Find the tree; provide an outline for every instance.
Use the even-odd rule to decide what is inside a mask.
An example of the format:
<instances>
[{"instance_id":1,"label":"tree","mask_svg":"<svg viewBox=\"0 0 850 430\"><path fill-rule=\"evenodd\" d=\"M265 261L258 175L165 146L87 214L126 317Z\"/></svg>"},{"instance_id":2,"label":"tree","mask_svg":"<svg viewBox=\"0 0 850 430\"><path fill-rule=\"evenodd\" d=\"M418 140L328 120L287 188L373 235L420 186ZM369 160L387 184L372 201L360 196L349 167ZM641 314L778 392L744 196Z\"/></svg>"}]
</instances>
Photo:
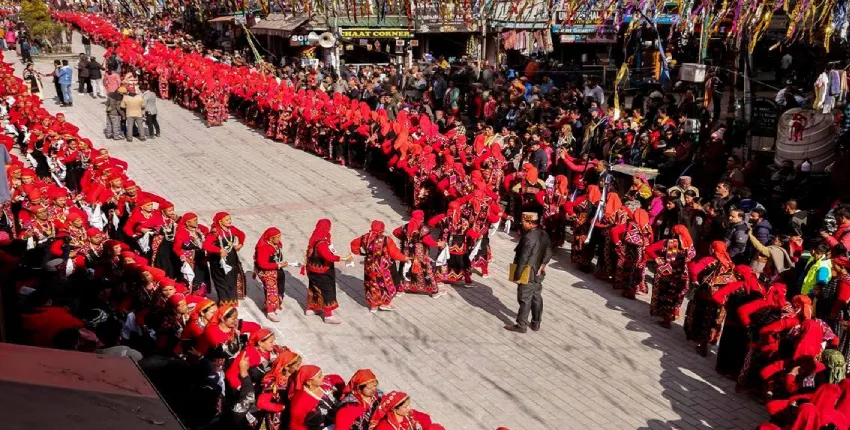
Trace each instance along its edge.
<instances>
[{"instance_id":1,"label":"tree","mask_svg":"<svg viewBox=\"0 0 850 430\"><path fill-rule=\"evenodd\" d=\"M36 41L46 47L50 47L59 40L59 35L63 29L62 25L55 24L52 20L47 6L43 0L23 0L21 5L20 18L26 25L29 36L32 41Z\"/></svg>"}]
</instances>

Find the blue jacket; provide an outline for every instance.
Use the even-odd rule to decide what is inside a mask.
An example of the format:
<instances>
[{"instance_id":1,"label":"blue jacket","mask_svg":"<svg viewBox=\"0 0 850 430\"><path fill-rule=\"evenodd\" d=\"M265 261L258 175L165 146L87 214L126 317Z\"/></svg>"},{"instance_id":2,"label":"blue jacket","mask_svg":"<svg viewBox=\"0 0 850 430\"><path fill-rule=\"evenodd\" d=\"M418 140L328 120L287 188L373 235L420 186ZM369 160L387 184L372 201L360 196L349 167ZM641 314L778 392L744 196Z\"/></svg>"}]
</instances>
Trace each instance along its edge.
<instances>
[{"instance_id":1,"label":"blue jacket","mask_svg":"<svg viewBox=\"0 0 850 430\"><path fill-rule=\"evenodd\" d=\"M63 66L56 74L59 80L60 85L69 85L72 83L72 79L73 69L69 66Z\"/></svg>"}]
</instances>

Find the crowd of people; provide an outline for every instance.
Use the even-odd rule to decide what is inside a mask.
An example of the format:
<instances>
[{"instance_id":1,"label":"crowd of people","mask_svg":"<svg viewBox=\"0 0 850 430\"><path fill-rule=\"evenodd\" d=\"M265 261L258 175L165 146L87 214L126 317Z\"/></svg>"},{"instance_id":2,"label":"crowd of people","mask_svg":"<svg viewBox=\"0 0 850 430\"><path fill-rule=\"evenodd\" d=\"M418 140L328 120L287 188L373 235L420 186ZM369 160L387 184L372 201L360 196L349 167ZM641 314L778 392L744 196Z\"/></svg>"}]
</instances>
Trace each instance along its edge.
<instances>
[{"instance_id":1,"label":"crowd of people","mask_svg":"<svg viewBox=\"0 0 850 430\"><path fill-rule=\"evenodd\" d=\"M27 83L15 75L11 63L0 64L0 114L6 134L2 136L3 185L0 189L0 271L4 280L13 281L3 293L18 298L11 321L15 338L25 344L139 359L150 376L178 368L177 377L156 384L183 421L192 428L311 429L330 427L368 429L442 429L426 414L412 409L412 398L400 391L381 392L377 376L367 369L357 371L348 382L304 361L299 354L277 343L273 331L239 318L238 301L244 297L245 280L238 254L246 239L227 213L216 214L210 228L200 225L195 214L177 215L174 206L161 197L141 190L127 175L127 164L94 145L60 114L50 115ZM329 256L330 222L322 219L311 238L306 260L313 297L307 312L323 312L328 323L335 303L321 277L333 277L333 262L324 263L320 256ZM269 291L271 314L283 298L281 270L287 263L280 259L280 231L271 227L255 245L256 275ZM377 247L372 232L363 239L363 248ZM208 287L215 287L217 300L208 299Z\"/></svg>"},{"instance_id":2,"label":"crowd of people","mask_svg":"<svg viewBox=\"0 0 850 430\"><path fill-rule=\"evenodd\" d=\"M541 63L532 61L522 74L487 66L473 72L439 63L401 72L394 66L341 71L276 69L266 73L265 65L234 65L196 49L167 47L162 28L134 34L119 30L102 16L57 11L55 17L78 28L95 42L107 44L106 68L124 76L116 90L142 86L189 109L203 109L211 126L219 124L232 112L273 139L386 178L413 211L409 222L388 234L380 220L351 244L351 253L365 256L365 290L370 311L393 310L392 299L403 292L443 295L441 283L471 284L474 271L486 278L491 260L490 236L516 219L539 220L554 249L571 241L571 258L577 269L592 273L631 299L651 291L649 312L667 329L680 317L685 296L690 299L684 313L685 336L703 357L717 343L717 371L767 402L773 428L847 428L846 362L850 357L850 259L850 207L840 200L829 206L801 206L808 172L793 164L772 170L758 160L744 162L711 106L710 91L699 101L693 90L685 90L680 98L657 91L635 97L628 109L590 79L582 88L567 81L557 88ZM238 319L237 301L244 297L245 277L238 255L245 238L227 213L217 214L208 229L192 214L176 215L173 205L126 180L126 165L77 137L74 125L49 115L5 67L4 88L15 100L2 102L16 136L7 146L18 144L33 170L20 164L9 169L12 203L3 208L14 246L43 250L24 254L32 268L46 261L64 289L25 287L38 318L23 317L44 346L97 347L83 325L96 325L99 341L113 346L120 338L141 350L182 357L225 375L230 413L247 425L280 425L286 413L294 429L301 410L334 411L349 398L361 422L396 419L386 428L427 428L428 417L409 410L407 397L397 392L375 395L374 375L358 372L347 386L311 366L300 366L299 356L275 344L272 332ZM331 221L319 219L301 265L309 280L308 312L336 325L334 263L343 260L331 246ZM255 247L255 274L266 290L266 316L276 322L285 280L279 229L269 228ZM75 298L74 279L103 278L96 292ZM620 163L645 168L622 187L612 168ZM37 327L47 312L73 330ZM55 303L74 296L77 314L67 314ZM130 333L114 333L117 314ZM211 286L216 289L217 304L206 298ZM507 328L522 333L527 321ZM3 255L15 267L15 251ZM82 318L90 309L110 309Z\"/></svg>"}]
</instances>

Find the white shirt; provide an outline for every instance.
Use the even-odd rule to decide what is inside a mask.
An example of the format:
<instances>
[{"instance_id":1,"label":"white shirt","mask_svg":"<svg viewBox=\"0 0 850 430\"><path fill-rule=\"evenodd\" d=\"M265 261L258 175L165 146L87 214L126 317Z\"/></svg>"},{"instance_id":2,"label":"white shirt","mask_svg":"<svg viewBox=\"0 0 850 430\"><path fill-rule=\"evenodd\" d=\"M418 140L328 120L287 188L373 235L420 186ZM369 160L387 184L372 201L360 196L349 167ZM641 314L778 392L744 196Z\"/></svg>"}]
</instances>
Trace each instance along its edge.
<instances>
[{"instance_id":1,"label":"white shirt","mask_svg":"<svg viewBox=\"0 0 850 430\"><path fill-rule=\"evenodd\" d=\"M602 107L605 98L603 89L597 85L593 88L585 87L583 94L583 98L591 97L595 100L600 107Z\"/></svg>"}]
</instances>

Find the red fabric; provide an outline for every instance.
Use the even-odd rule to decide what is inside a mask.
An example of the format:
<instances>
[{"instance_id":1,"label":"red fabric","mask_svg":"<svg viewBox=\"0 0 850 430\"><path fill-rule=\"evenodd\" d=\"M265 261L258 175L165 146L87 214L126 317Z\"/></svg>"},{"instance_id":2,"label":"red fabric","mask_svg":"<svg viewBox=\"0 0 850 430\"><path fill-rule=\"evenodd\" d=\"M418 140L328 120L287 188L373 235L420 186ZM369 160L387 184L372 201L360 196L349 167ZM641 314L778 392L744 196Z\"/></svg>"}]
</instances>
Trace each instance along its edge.
<instances>
[{"instance_id":1,"label":"red fabric","mask_svg":"<svg viewBox=\"0 0 850 430\"><path fill-rule=\"evenodd\" d=\"M74 328L78 329L84 327L84 322L73 316L66 308L58 306L47 306L45 307L37 308L35 313L26 313L21 315L21 324L30 345L49 348L54 347L53 340L56 334L63 330Z\"/></svg>"}]
</instances>

